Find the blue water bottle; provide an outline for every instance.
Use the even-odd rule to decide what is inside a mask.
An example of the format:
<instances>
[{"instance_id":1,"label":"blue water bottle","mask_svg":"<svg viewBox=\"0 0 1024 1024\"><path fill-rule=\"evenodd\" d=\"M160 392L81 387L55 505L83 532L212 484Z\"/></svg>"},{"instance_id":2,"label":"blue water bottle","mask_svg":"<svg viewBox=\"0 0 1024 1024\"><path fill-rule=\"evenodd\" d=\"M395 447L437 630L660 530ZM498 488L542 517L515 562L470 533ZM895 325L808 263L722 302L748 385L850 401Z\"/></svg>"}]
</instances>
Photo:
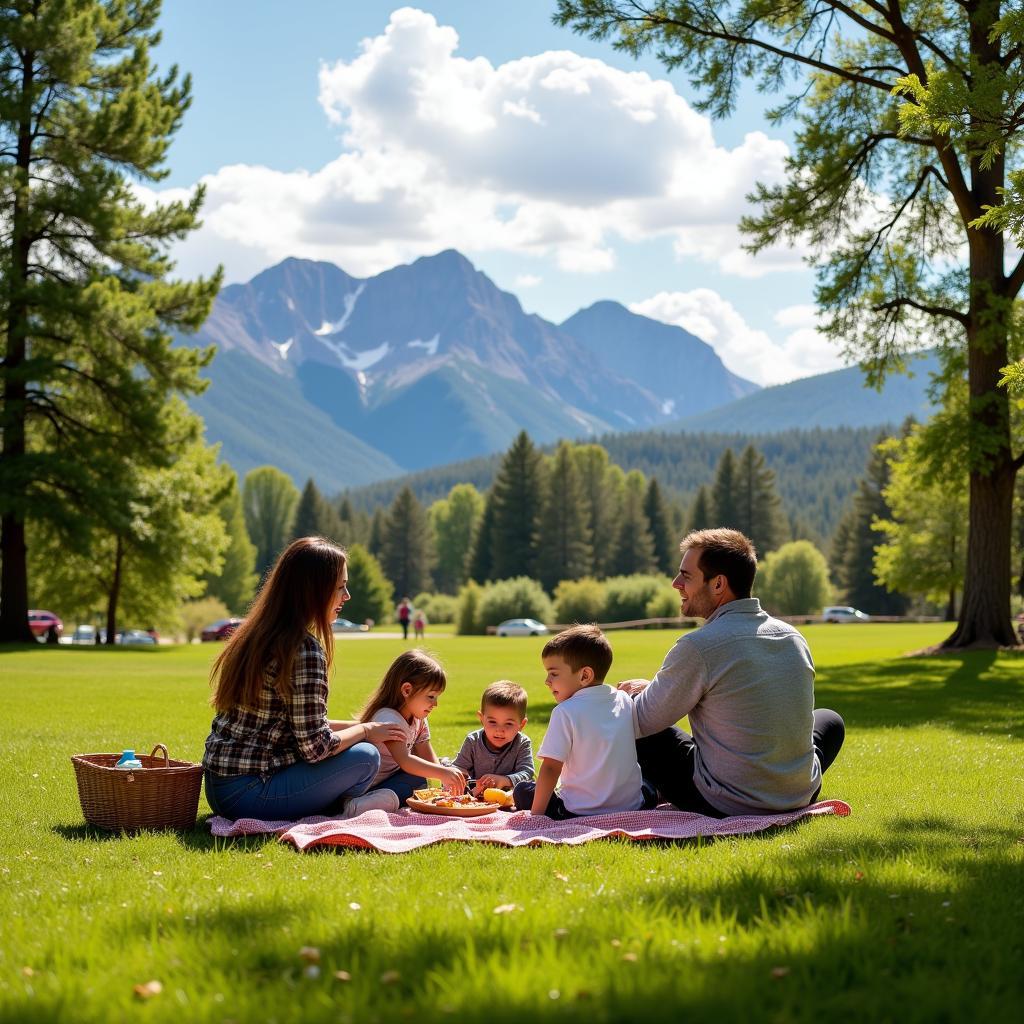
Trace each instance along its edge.
<instances>
[{"instance_id":1,"label":"blue water bottle","mask_svg":"<svg viewBox=\"0 0 1024 1024\"><path fill-rule=\"evenodd\" d=\"M136 756L134 750L126 749L114 766L116 769L127 770L141 770L143 767L142 763Z\"/></svg>"}]
</instances>

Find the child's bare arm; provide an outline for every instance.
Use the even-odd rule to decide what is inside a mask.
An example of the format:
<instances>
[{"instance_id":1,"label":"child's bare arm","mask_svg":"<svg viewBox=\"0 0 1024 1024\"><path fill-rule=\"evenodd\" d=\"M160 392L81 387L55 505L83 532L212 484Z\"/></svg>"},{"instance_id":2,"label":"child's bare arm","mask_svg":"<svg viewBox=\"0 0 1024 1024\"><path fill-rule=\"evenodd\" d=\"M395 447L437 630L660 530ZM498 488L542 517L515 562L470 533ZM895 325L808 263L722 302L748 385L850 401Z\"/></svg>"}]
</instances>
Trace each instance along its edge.
<instances>
[{"instance_id":1,"label":"child's bare arm","mask_svg":"<svg viewBox=\"0 0 1024 1024\"><path fill-rule=\"evenodd\" d=\"M439 759L432 747L431 743L429 739L416 744L413 748L412 754L434 764L440 764Z\"/></svg>"},{"instance_id":2,"label":"child's bare arm","mask_svg":"<svg viewBox=\"0 0 1024 1024\"><path fill-rule=\"evenodd\" d=\"M435 761L427 760L408 751L403 743L387 743L385 745L399 767L403 770L412 774L440 780L443 785L457 793L464 793L466 781L464 774L458 768L443 766ZM421 749L425 744L419 744L416 749Z\"/></svg>"},{"instance_id":3,"label":"child's bare arm","mask_svg":"<svg viewBox=\"0 0 1024 1024\"><path fill-rule=\"evenodd\" d=\"M543 758L537 780L531 811L531 815L544 815L550 800L553 794L562 770L564 762L559 761L549 758Z\"/></svg>"}]
</instances>

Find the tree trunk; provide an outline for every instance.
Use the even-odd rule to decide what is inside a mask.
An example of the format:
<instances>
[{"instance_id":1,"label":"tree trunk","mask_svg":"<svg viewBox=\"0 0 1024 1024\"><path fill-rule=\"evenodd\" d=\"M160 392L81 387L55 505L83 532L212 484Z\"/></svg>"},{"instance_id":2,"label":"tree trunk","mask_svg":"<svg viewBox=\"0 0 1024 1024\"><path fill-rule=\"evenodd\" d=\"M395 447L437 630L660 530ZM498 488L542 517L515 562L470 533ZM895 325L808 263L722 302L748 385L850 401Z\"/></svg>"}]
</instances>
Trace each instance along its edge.
<instances>
[{"instance_id":1,"label":"tree trunk","mask_svg":"<svg viewBox=\"0 0 1024 1024\"><path fill-rule=\"evenodd\" d=\"M949 590L946 609L944 617L946 621L956 621L956 589L952 585Z\"/></svg>"},{"instance_id":2,"label":"tree trunk","mask_svg":"<svg viewBox=\"0 0 1024 1024\"><path fill-rule=\"evenodd\" d=\"M113 577L108 597L106 620L106 645L114 645L116 640L116 616L122 577L123 551L123 541L119 535L116 542L115 564Z\"/></svg>"},{"instance_id":3,"label":"tree trunk","mask_svg":"<svg viewBox=\"0 0 1024 1024\"><path fill-rule=\"evenodd\" d=\"M0 421L3 431L2 458L9 486L16 486L17 470L24 462L26 451L27 386L23 368L27 355L28 313L25 294L31 250L28 225L29 173L31 159L32 123L31 98L33 83L34 53L25 53L22 71L22 92L23 108L19 121L16 162L15 195L11 217L10 265L6 301L6 347L3 369L4 385ZM4 560L0 577L0 643L35 641L28 620L28 580L25 513L16 507L4 512L0 526L0 556Z\"/></svg>"}]
</instances>

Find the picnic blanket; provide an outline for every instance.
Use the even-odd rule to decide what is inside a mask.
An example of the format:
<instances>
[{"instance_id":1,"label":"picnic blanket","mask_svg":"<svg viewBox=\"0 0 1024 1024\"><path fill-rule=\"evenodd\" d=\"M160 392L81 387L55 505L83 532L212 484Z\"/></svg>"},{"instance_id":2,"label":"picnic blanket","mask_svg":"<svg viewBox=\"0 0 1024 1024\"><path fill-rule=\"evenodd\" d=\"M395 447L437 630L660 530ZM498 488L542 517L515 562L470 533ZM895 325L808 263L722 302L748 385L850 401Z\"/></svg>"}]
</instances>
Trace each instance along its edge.
<instances>
[{"instance_id":1,"label":"picnic blanket","mask_svg":"<svg viewBox=\"0 0 1024 1024\"><path fill-rule=\"evenodd\" d=\"M526 812L502 812L467 818L417 813L407 810L391 813L374 809L349 820L316 816L296 822L243 818L233 821L217 816L209 820L211 832L216 837L233 837L258 834L274 834L300 851L323 846L341 846L401 854L434 843L449 841L487 842L512 847L548 844L575 845L599 839L620 837L636 841L677 840L756 833L819 815L849 816L852 808L841 800L825 800L793 812L716 818L669 808L588 816L558 822Z\"/></svg>"}]
</instances>

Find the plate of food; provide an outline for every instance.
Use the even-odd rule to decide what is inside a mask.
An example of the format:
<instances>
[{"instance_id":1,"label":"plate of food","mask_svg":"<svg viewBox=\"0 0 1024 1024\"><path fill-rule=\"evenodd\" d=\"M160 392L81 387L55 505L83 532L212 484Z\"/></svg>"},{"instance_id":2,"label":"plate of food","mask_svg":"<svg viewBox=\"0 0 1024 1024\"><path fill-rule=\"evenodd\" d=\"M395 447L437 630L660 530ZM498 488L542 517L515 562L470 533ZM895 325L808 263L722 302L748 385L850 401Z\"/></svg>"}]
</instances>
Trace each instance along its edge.
<instances>
[{"instance_id":1,"label":"plate of food","mask_svg":"<svg viewBox=\"0 0 1024 1024\"><path fill-rule=\"evenodd\" d=\"M441 789L420 789L405 801L411 809L424 813L466 817L480 816L497 812L500 808L498 804L479 799L468 793L456 795Z\"/></svg>"}]
</instances>

